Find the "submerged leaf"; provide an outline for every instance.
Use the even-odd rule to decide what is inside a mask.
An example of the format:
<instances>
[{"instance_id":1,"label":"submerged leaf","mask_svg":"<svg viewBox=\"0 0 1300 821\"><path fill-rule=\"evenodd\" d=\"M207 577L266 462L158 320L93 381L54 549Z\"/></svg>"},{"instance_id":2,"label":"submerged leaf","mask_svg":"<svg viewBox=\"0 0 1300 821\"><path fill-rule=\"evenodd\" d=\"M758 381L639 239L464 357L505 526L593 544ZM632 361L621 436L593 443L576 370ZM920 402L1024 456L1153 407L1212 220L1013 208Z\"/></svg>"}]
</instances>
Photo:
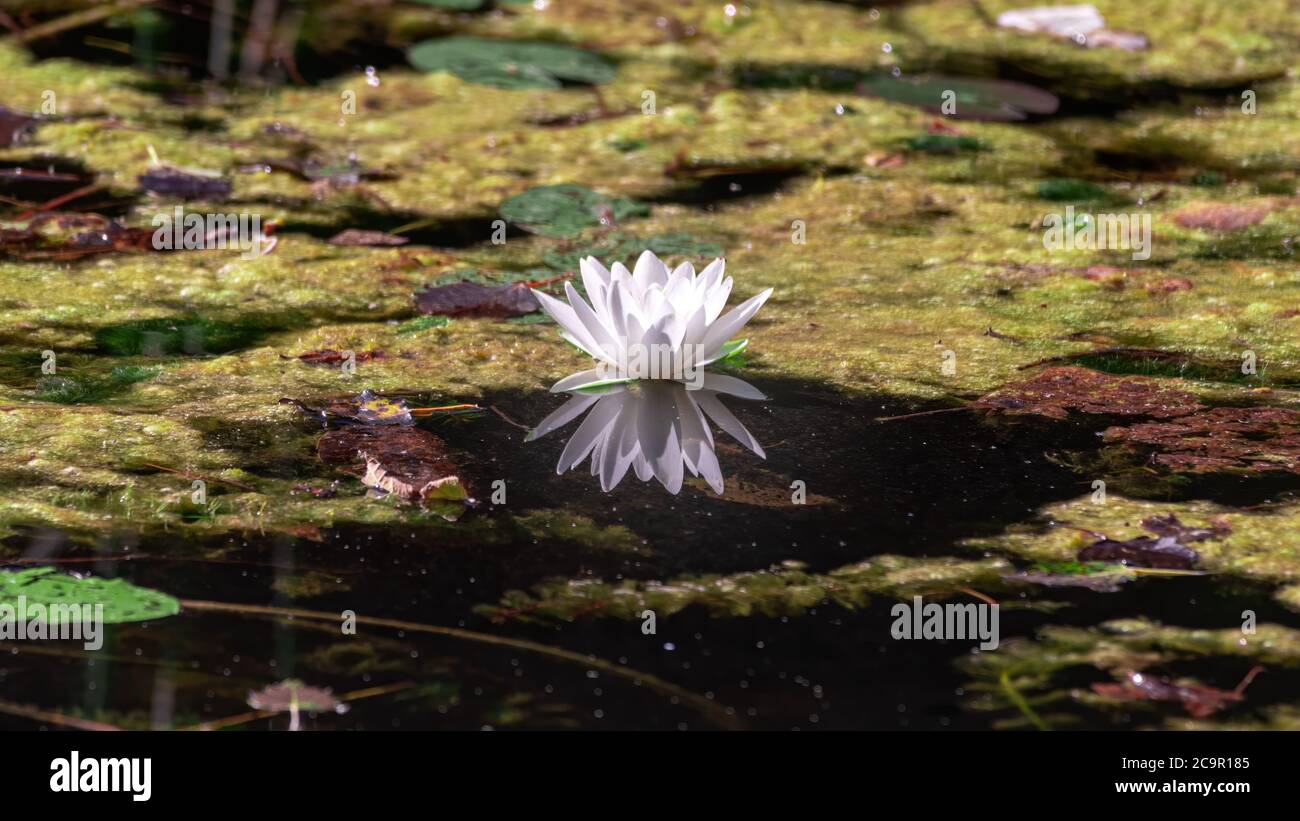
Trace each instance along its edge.
<instances>
[{"instance_id":1,"label":"submerged leaf","mask_svg":"<svg viewBox=\"0 0 1300 821\"><path fill-rule=\"evenodd\" d=\"M305 685L300 681L290 679L254 692L248 692L247 704L255 710L281 712L292 710L300 710L308 712L347 712L348 706L337 699L330 688L322 688Z\"/></svg>"},{"instance_id":2,"label":"submerged leaf","mask_svg":"<svg viewBox=\"0 0 1300 821\"><path fill-rule=\"evenodd\" d=\"M516 283L500 286L491 287L468 281L428 288L415 294L415 303L423 314L447 316L512 317L539 311L540 305L526 283Z\"/></svg>"},{"instance_id":3,"label":"submerged leaf","mask_svg":"<svg viewBox=\"0 0 1300 821\"><path fill-rule=\"evenodd\" d=\"M504 219L530 232L552 237L571 238L589 228L617 224L628 218L648 215L649 207L629 199L605 196L583 186L570 184L558 184L532 188L508 199L501 204L499 211Z\"/></svg>"},{"instance_id":4,"label":"submerged leaf","mask_svg":"<svg viewBox=\"0 0 1300 821\"><path fill-rule=\"evenodd\" d=\"M1190 681L1173 681L1168 678L1154 676L1138 670L1122 671L1120 683L1093 683L1092 690L1099 695L1123 701L1168 701L1179 702L1189 715L1200 718L1214 714L1230 703L1244 701L1244 689L1263 668L1257 666L1250 671L1235 690L1227 691Z\"/></svg>"},{"instance_id":5,"label":"submerged leaf","mask_svg":"<svg viewBox=\"0 0 1300 821\"><path fill-rule=\"evenodd\" d=\"M328 424L332 421L358 423L373 425L395 425L410 426L415 424L405 399L384 397L367 388L358 396L333 398L323 403L321 407L314 407L295 399L282 398L279 404L292 404L304 412Z\"/></svg>"},{"instance_id":6,"label":"submerged leaf","mask_svg":"<svg viewBox=\"0 0 1300 821\"><path fill-rule=\"evenodd\" d=\"M39 120L29 115L5 107L0 105L0 147L8 147L24 141L30 134Z\"/></svg>"},{"instance_id":7,"label":"submerged leaf","mask_svg":"<svg viewBox=\"0 0 1300 821\"><path fill-rule=\"evenodd\" d=\"M1206 409L1163 422L1152 422L1108 428L1103 435L1104 442L1154 448L1152 462L1180 472L1203 473L1223 471L1241 471L1253 473L1288 472L1300 475L1300 411L1269 407L1225 408Z\"/></svg>"},{"instance_id":8,"label":"submerged leaf","mask_svg":"<svg viewBox=\"0 0 1300 821\"><path fill-rule=\"evenodd\" d=\"M189 200L219 200L230 196L233 187L231 181L213 173L196 173L168 166L155 166L137 178L142 189L149 193Z\"/></svg>"},{"instance_id":9,"label":"submerged leaf","mask_svg":"<svg viewBox=\"0 0 1300 821\"><path fill-rule=\"evenodd\" d=\"M338 465L361 478L362 482L378 493L395 495L400 501L434 508L445 518L455 520L470 500L465 486L458 475L459 468L444 443L431 433L414 427L359 425L324 433L316 445L322 462Z\"/></svg>"},{"instance_id":10,"label":"submerged leaf","mask_svg":"<svg viewBox=\"0 0 1300 821\"><path fill-rule=\"evenodd\" d=\"M346 229L327 239L330 244L341 246L401 246L409 243L409 238L380 231L359 229Z\"/></svg>"},{"instance_id":11,"label":"submerged leaf","mask_svg":"<svg viewBox=\"0 0 1300 821\"><path fill-rule=\"evenodd\" d=\"M348 359L347 352L330 349L319 349L298 354L296 358L305 363L312 364L338 364ZM353 352L354 362L366 362L385 358L385 351L373 349L366 351Z\"/></svg>"},{"instance_id":12,"label":"submerged leaf","mask_svg":"<svg viewBox=\"0 0 1300 821\"><path fill-rule=\"evenodd\" d=\"M413 66L426 72L449 72L466 81L508 89L551 89L561 87L563 83L600 84L610 81L615 75L616 67L601 55L571 46L547 43L490 40L466 36L457 36L421 42L408 50L407 59Z\"/></svg>"},{"instance_id":13,"label":"submerged leaf","mask_svg":"<svg viewBox=\"0 0 1300 821\"><path fill-rule=\"evenodd\" d=\"M1267 208L1246 206L1223 203L1193 203L1173 214L1174 221L1182 227L1217 232L1234 232L1253 226L1266 218L1269 212Z\"/></svg>"},{"instance_id":14,"label":"submerged leaf","mask_svg":"<svg viewBox=\"0 0 1300 821\"><path fill-rule=\"evenodd\" d=\"M1154 379L1132 376L1120 377L1076 367L1063 366L1047 368L1028 380L1002 387L972 403L974 407L1010 414L1040 415L1055 419L1064 419L1072 412L1107 415L1130 415L1168 418L1193 412L1202 406L1192 394L1167 387Z\"/></svg>"}]
</instances>

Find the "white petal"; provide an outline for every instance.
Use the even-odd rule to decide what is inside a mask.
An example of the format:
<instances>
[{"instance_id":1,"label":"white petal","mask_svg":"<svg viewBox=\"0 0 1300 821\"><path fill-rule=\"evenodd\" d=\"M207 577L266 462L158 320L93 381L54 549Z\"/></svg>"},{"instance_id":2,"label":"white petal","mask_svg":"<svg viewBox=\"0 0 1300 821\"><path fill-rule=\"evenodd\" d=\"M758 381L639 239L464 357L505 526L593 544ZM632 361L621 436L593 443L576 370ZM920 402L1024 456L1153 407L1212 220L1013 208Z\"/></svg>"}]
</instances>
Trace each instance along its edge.
<instances>
[{"instance_id":1,"label":"white petal","mask_svg":"<svg viewBox=\"0 0 1300 821\"><path fill-rule=\"evenodd\" d=\"M725 305L732 289L732 278L727 278L719 284L714 286L704 293L703 298L708 309L706 319L711 324L717 319Z\"/></svg>"},{"instance_id":2,"label":"white petal","mask_svg":"<svg viewBox=\"0 0 1300 821\"><path fill-rule=\"evenodd\" d=\"M725 431L742 444L761 457L765 459L765 453L760 445L752 435L717 398L715 394L697 391L693 397L705 413Z\"/></svg>"},{"instance_id":3,"label":"white petal","mask_svg":"<svg viewBox=\"0 0 1300 821\"><path fill-rule=\"evenodd\" d=\"M541 421L525 438L525 442L529 442L541 437L556 429L562 427L575 419L601 398L594 395L577 394L573 396L566 402Z\"/></svg>"},{"instance_id":4,"label":"white petal","mask_svg":"<svg viewBox=\"0 0 1300 821\"><path fill-rule=\"evenodd\" d=\"M563 328L572 342L585 352L596 358L601 358L601 347L587 330L585 326L576 313L570 306L549 295L534 289L533 293L538 299L542 309Z\"/></svg>"},{"instance_id":5,"label":"white petal","mask_svg":"<svg viewBox=\"0 0 1300 821\"><path fill-rule=\"evenodd\" d=\"M573 391L592 383L610 380L614 369L604 366L598 367L568 375L555 383L550 389L550 393L556 393Z\"/></svg>"},{"instance_id":6,"label":"white petal","mask_svg":"<svg viewBox=\"0 0 1300 821\"><path fill-rule=\"evenodd\" d=\"M609 430L622 407L622 393L610 396L602 396L579 426L564 448L557 465L557 475L574 467L584 459L597 445L605 433Z\"/></svg>"},{"instance_id":7,"label":"white petal","mask_svg":"<svg viewBox=\"0 0 1300 821\"><path fill-rule=\"evenodd\" d=\"M706 357L713 355L736 333L742 328L763 305L774 290L770 288L746 301L714 323L711 324L702 342Z\"/></svg>"},{"instance_id":8,"label":"white petal","mask_svg":"<svg viewBox=\"0 0 1300 821\"><path fill-rule=\"evenodd\" d=\"M652 286L657 285L661 287L668 281L668 271L666 265L651 251L647 249L639 257L633 269L633 279L645 290Z\"/></svg>"},{"instance_id":9,"label":"white petal","mask_svg":"<svg viewBox=\"0 0 1300 821\"><path fill-rule=\"evenodd\" d=\"M762 400L769 398L751 384L743 380L723 374L709 372L705 372L702 385L702 389L735 396L745 399Z\"/></svg>"},{"instance_id":10,"label":"white petal","mask_svg":"<svg viewBox=\"0 0 1300 821\"><path fill-rule=\"evenodd\" d=\"M604 352L608 355L616 358L619 348L611 332L577 291L571 282L565 282L565 288L567 297L579 321L582 322L589 334Z\"/></svg>"}]
</instances>

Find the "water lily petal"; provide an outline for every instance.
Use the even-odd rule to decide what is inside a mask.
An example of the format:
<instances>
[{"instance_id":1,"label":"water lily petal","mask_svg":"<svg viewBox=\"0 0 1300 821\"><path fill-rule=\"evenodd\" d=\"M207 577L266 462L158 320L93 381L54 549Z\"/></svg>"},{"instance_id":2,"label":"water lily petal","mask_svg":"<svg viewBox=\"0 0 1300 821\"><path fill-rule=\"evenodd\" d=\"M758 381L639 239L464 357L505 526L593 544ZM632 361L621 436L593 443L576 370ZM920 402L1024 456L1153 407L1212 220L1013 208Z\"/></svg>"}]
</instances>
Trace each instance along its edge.
<instances>
[{"instance_id":1,"label":"water lily petal","mask_svg":"<svg viewBox=\"0 0 1300 821\"><path fill-rule=\"evenodd\" d=\"M583 413L601 398L595 395L578 394L573 396L556 410L547 416L526 435L525 442L530 442L568 424Z\"/></svg>"},{"instance_id":2,"label":"water lily petal","mask_svg":"<svg viewBox=\"0 0 1300 821\"><path fill-rule=\"evenodd\" d=\"M536 296L543 310L567 332L570 341L593 358L601 358L602 351L601 347L587 330L585 326L571 307L555 298L536 289L532 289L532 293Z\"/></svg>"},{"instance_id":3,"label":"water lily petal","mask_svg":"<svg viewBox=\"0 0 1300 821\"><path fill-rule=\"evenodd\" d=\"M763 305L774 290L770 288L746 301L728 313L716 322L711 324L702 342L706 357L714 355L732 336L742 328Z\"/></svg>"},{"instance_id":4,"label":"water lily petal","mask_svg":"<svg viewBox=\"0 0 1300 821\"><path fill-rule=\"evenodd\" d=\"M609 396L602 396L576 430L562 452L557 465L557 474L561 474L577 465L591 453L600 441L603 435L607 433L622 406L621 393Z\"/></svg>"},{"instance_id":5,"label":"water lily petal","mask_svg":"<svg viewBox=\"0 0 1300 821\"><path fill-rule=\"evenodd\" d=\"M644 250L635 264L633 271L633 278L641 287L643 291L648 291L650 287L657 286L661 288L666 284L668 277L668 269L659 257L649 250Z\"/></svg>"},{"instance_id":6,"label":"water lily petal","mask_svg":"<svg viewBox=\"0 0 1300 821\"><path fill-rule=\"evenodd\" d=\"M706 372L703 378L702 388L714 392L736 396L744 399L763 400L769 398L753 385L741 379L723 374Z\"/></svg>"},{"instance_id":7,"label":"water lily petal","mask_svg":"<svg viewBox=\"0 0 1300 821\"><path fill-rule=\"evenodd\" d=\"M712 392L696 391L694 398L704 412L725 431L743 445L762 458L766 458L765 453L755 438L717 398Z\"/></svg>"}]
</instances>

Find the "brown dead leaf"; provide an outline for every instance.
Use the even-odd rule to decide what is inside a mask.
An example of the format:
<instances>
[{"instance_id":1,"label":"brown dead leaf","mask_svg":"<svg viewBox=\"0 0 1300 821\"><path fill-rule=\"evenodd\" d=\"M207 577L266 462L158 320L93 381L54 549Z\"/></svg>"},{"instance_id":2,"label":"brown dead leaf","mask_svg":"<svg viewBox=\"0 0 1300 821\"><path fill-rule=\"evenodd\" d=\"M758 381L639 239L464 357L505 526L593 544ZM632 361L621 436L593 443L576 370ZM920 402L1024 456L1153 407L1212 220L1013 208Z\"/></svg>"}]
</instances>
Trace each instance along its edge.
<instances>
[{"instance_id":1,"label":"brown dead leaf","mask_svg":"<svg viewBox=\"0 0 1300 821\"><path fill-rule=\"evenodd\" d=\"M1300 411L1269 407L1219 408L1203 410L1166 421L1109 427L1102 437L1106 443L1153 448L1152 462L1179 472L1204 473L1227 471L1244 471L1254 473L1300 473Z\"/></svg>"},{"instance_id":2,"label":"brown dead leaf","mask_svg":"<svg viewBox=\"0 0 1300 821\"><path fill-rule=\"evenodd\" d=\"M319 349L298 354L296 358L303 362L310 364L339 364L347 359L346 352L332 349ZM355 362L366 362L385 358L386 354L381 350L374 349L366 351L354 352Z\"/></svg>"},{"instance_id":3,"label":"brown dead leaf","mask_svg":"<svg viewBox=\"0 0 1300 821\"><path fill-rule=\"evenodd\" d=\"M1192 203L1172 215L1174 220L1180 227L1218 232L1233 232L1252 226L1262 221L1269 214L1269 209L1263 207L1235 205L1223 203Z\"/></svg>"},{"instance_id":4,"label":"brown dead leaf","mask_svg":"<svg viewBox=\"0 0 1300 821\"><path fill-rule=\"evenodd\" d=\"M520 316L540 310L540 305L530 289L528 283L516 283L500 286L487 286L465 280L458 283L433 287L417 292L414 297L417 307L423 314L453 316L506 317Z\"/></svg>"},{"instance_id":5,"label":"brown dead leaf","mask_svg":"<svg viewBox=\"0 0 1300 821\"><path fill-rule=\"evenodd\" d=\"M459 468L443 441L427 431L413 427L357 425L324 433L317 443L318 454L322 461L358 476L364 484L383 494L392 494L405 503L417 503L424 506L434 502L469 502L466 488L458 475Z\"/></svg>"},{"instance_id":6,"label":"brown dead leaf","mask_svg":"<svg viewBox=\"0 0 1300 821\"><path fill-rule=\"evenodd\" d=\"M1193 395L1167 387L1158 380L1137 376L1116 376L1073 366L1048 367L1026 381L1005 386L973 402L972 407L1009 414L1043 416L1055 419L1064 419L1072 412L1092 414L1166 418L1184 415L1201 407Z\"/></svg>"},{"instance_id":7,"label":"brown dead leaf","mask_svg":"<svg viewBox=\"0 0 1300 821\"><path fill-rule=\"evenodd\" d=\"M327 241L331 244L341 246L400 246L410 243L408 238L380 231L359 229L346 229L333 236Z\"/></svg>"}]
</instances>

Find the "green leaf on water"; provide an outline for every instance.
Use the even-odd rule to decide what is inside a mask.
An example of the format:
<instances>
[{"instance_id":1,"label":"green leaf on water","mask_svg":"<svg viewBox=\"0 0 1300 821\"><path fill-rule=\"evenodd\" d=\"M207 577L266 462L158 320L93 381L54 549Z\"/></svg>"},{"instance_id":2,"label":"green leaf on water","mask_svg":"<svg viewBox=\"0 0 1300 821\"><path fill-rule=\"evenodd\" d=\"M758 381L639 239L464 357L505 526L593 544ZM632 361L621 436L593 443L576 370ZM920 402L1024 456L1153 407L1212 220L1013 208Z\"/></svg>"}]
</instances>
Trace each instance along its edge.
<instances>
[{"instance_id":1,"label":"green leaf on water","mask_svg":"<svg viewBox=\"0 0 1300 821\"><path fill-rule=\"evenodd\" d=\"M1061 178L1055 178L1042 181L1036 186L1036 194L1038 198L1052 201L1073 202L1106 199L1111 196L1106 189L1087 181Z\"/></svg>"},{"instance_id":2,"label":"green leaf on water","mask_svg":"<svg viewBox=\"0 0 1300 821\"><path fill-rule=\"evenodd\" d=\"M967 136L960 136L928 134L907 139L906 144L909 149L934 154L953 154L961 152L970 152L983 150L984 146L982 142L976 138Z\"/></svg>"},{"instance_id":3,"label":"green leaf on water","mask_svg":"<svg viewBox=\"0 0 1300 821\"><path fill-rule=\"evenodd\" d=\"M34 605L46 607L46 624L56 626L67 611L53 606L103 605L102 617L103 623L118 623L142 621L176 615L181 608L178 599L161 592L136 586L124 580L74 576L61 573L51 567L39 567L17 571L0 570L0 608L19 608L20 596L24 601L29 619ZM69 612L80 622L80 610Z\"/></svg>"},{"instance_id":4,"label":"green leaf on water","mask_svg":"<svg viewBox=\"0 0 1300 821\"><path fill-rule=\"evenodd\" d=\"M450 318L446 316L423 316L411 320L400 325L395 332L399 335L407 335L423 331L434 328L446 328L451 322Z\"/></svg>"},{"instance_id":5,"label":"green leaf on water","mask_svg":"<svg viewBox=\"0 0 1300 821\"><path fill-rule=\"evenodd\" d=\"M615 65L601 55L575 47L560 44L493 40L461 36L424 41L410 48L407 53L408 62L427 73L449 72L466 81L507 89L556 89L567 83L594 85L610 81L616 73Z\"/></svg>"},{"instance_id":6,"label":"green leaf on water","mask_svg":"<svg viewBox=\"0 0 1300 821\"><path fill-rule=\"evenodd\" d=\"M554 237L567 238L575 237L584 230L605 224L618 223L628 218L649 215L649 207L629 199L605 196L583 186L570 184L560 184L536 187L508 199L500 207L500 214L504 219L533 233Z\"/></svg>"},{"instance_id":7,"label":"green leaf on water","mask_svg":"<svg viewBox=\"0 0 1300 821\"><path fill-rule=\"evenodd\" d=\"M700 240L685 234L662 235L645 238L623 233L611 233L598 241L570 250L549 252L543 256L543 263L556 271L578 271L580 259L593 255L608 267L618 260L631 267L643 251L648 249L667 261L671 260L684 261L689 259L697 263L697 268L723 255L723 247L716 243Z\"/></svg>"}]
</instances>

